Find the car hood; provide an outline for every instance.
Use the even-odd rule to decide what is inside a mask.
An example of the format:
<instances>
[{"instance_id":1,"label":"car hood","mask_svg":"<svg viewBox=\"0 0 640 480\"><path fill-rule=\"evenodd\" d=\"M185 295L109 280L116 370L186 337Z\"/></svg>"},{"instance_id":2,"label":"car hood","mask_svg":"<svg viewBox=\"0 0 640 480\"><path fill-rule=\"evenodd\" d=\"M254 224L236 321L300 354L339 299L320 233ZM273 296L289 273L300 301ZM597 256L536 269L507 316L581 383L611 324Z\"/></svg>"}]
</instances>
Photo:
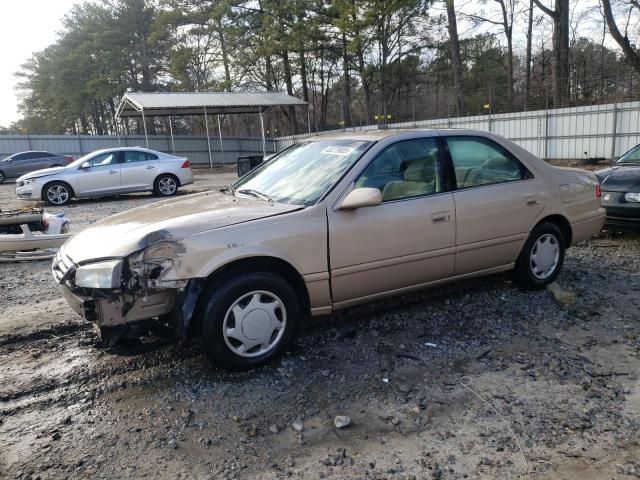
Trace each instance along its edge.
<instances>
[{"instance_id":1,"label":"car hood","mask_svg":"<svg viewBox=\"0 0 640 480\"><path fill-rule=\"evenodd\" d=\"M27 179L31 179L43 177L57 174L66 171L68 167L54 167L50 168L38 170L28 173L20 177L16 180L17 182L26 180Z\"/></svg>"},{"instance_id":2,"label":"car hood","mask_svg":"<svg viewBox=\"0 0 640 480\"><path fill-rule=\"evenodd\" d=\"M64 252L75 264L104 258L123 257L159 241L178 241L193 234L303 209L303 206L268 202L259 199L235 197L218 191L211 191L153 203L117 214L106 218L93 224L70 239L63 246Z\"/></svg>"},{"instance_id":3,"label":"car hood","mask_svg":"<svg viewBox=\"0 0 640 480\"><path fill-rule=\"evenodd\" d=\"M616 166L595 172L596 175L601 184L602 191L619 192L640 192L640 167L630 166Z\"/></svg>"}]
</instances>

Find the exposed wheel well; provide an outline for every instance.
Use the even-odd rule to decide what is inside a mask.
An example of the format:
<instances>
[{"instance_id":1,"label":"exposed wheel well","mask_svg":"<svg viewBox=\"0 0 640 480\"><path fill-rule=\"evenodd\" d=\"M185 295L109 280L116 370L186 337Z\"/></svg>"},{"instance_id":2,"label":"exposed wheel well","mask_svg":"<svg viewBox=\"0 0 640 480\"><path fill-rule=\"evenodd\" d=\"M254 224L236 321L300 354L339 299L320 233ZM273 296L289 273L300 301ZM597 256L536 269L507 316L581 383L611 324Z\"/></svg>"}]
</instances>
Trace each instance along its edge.
<instances>
[{"instance_id":1,"label":"exposed wheel well","mask_svg":"<svg viewBox=\"0 0 640 480\"><path fill-rule=\"evenodd\" d=\"M175 179L178 187L182 186L181 185L180 179L175 175L171 173L166 172L164 173L158 174L154 180L154 186L156 186L159 179L164 176L169 176Z\"/></svg>"},{"instance_id":2,"label":"exposed wheel well","mask_svg":"<svg viewBox=\"0 0 640 480\"><path fill-rule=\"evenodd\" d=\"M60 183L65 185L69 190L71 198L75 197L75 193L72 187L67 182L59 180L54 180L49 182L48 182L42 187L41 196L42 200L46 200L45 196L47 188L52 184L56 183Z\"/></svg>"},{"instance_id":3,"label":"exposed wheel well","mask_svg":"<svg viewBox=\"0 0 640 480\"><path fill-rule=\"evenodd\" d=\"M556 224L560 229L564 237L565 244L565 248L567 248L571 245L572 239L572 229L570 224L566 218L562 215L555 214L546 217L540 220L536 226L542 223L546 222L550 222Z\"/></svg>"},{"instance_id":4,"label":"exposed wheel well","mask_svg":"<svg viewBox=\"0 0 640 480\"><path fill-rule=\"evenodd\" d=\"M231 276L249 272L269 272L280 276L286 280L294 289L300 300L302 311L306 313L310 312L310 300L306 286L302 277L294 267L284 260L275 257L265 256L257 256L237 260L223 266L209 275L206 283L209 285L218 280ZM188 329L192 332L198 321L198 313L200 309L196 305L195 310ZM200 297L197 303L200 304Z\"/></svg>"}]
</instances>

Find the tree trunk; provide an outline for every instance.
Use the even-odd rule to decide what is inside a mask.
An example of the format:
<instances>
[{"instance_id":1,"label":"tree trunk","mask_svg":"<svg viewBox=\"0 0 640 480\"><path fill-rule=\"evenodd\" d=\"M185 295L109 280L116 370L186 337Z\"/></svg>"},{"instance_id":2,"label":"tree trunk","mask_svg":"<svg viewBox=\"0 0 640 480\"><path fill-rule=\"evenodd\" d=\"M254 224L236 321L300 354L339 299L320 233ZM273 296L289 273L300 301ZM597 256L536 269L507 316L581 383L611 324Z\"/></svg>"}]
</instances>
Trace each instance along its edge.
<instances>
[{"instance_id":1,"label":"tree trunk","mask_svg":"<svg viewBox=\"0 0 640 480\"><path fill-rule=\"evenodd\" d=\"M532 52L532 45L533 23L533 7L534 3L533 0L530 0L529 10L528 15L528 27L526 39L526 59L525 94L525 110L528 108L530 96L531 84L531 74Z\"/></svg>"},{"instance_id":2,"label":"tree trunk","mask_svg":"<svg viewBox=\"0 0 640 480\"><path fill-rule=\"evenodd\" d=\"M285 50L281 52L281 56L283 61L283 67L286 86L287 91L288 95L293 95L293 85L291 68L288 51ZM294 105L287 108L287 114L291 127L292 133L297 135L298 131Z\"/></svg>"},{"instance_id":3,"label":"tree trunk","mask_svg":"<svg viewBox=\"0 0 640 480\"><path fill-rule=\"evenodd\" d=\"M537 6L553 20L553 47L552 70L553 96L553 103L555 108L561 107L565 98L569 96L569 0L555 0L555 9L552 10L540 3L540 0L534 0Z\"/></svg>"},{"instance_id":4,"label":"tree trunk","mask_svg":"<svg viewBox=\"0 0 640 480\"><path fill-rule=\"evenodd\" d=\"M456 91L458 115L464 115L466 112L466 104L464 96L463 79L463 69L461 60L459 39L457 29L457 23L455 11L454 0L445 0L447 12L448 24L448 29L450 40L450 51L453 74L454 82L454 86Z\"/></svg>"},{"instance_id":5,"label":"tree trunk","mask_svg":"<svg viewBox=\"0 0 640 480\"><path fill-rule=\"evenodd\" d=\"M225 83L224 90L231 91L232 81L230 71L230 66L226 41L223 30L222 20L218 18L218 32L219 40L225 75Z\"/></svg>"},{"instance_id":6,"label":"tree trunk","mask_svg":"<svg viewBox=\"0 0 640 480\"><path fill-rule=\"evenodd\" d=\"M352 127L351 108L351 90L350 65L346 34L343 30L342 35L342 55L343 73L344 95L343 109L344 127Z\"/></svg>"},{"instance_id":7,"label":"tree trunk","mask_svg":"<svg viewBox=\"0 0 640 480\"><path fill-rule=\"evenodd\" d=\"M640 57L631 44L628 38L620 32L615 22L612 11L610 0L602 0L603 10L608 29L611 35L623 51L628 62L640 74Z\"/></svg>"}]
</instances>

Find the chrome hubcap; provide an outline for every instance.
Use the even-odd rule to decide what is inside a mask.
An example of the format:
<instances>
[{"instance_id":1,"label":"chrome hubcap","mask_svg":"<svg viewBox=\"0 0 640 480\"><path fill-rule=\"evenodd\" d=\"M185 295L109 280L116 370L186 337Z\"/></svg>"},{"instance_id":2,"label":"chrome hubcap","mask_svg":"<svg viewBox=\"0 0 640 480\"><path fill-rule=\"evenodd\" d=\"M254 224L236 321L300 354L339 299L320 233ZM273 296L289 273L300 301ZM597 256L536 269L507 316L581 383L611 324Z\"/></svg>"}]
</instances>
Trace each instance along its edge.
<instances>
[{"instance_id":1,"label":"chrome hubcap","mask_svg":"<svg viewBox=\"0 0 640 480\"><path fill-rule=\"evenodd\" d=\"M164 177L159 180L158 187L161 193L165 195L172 195L176 190L177 186L175 180L169 177Z\"/></svg>"},{"instance_id":2,"label":"chrome hubcap","mask_svg":"<svg viewBox=\"0 0 640 480\"><path fill-rule=\"evenodd\" d=\"M60 185L56 185L51 187L47 190L47 198L51 203L56 204L62 204L66 202L69 198L69 194L67 190L64 186Z\"/></svg>"},{"instance_id":3,"label":"chrome hubcap","mask_svg":"<svg viewBox=\"0 0 640 480\"><path fill-rule=\"evenodd\" d=\"M551 234L544 234L536 241L531 252L530 263L532 273L537 279L544 280L553 274L558 264L560 256L560 247L557 238Z\"/></svg>"},{"instance_id":4,"label":"chrome hubcap","mask_svg":"<svg viewBox=\"0 0 640 480\"><path fill-rule=\"evenodd\" d=\"M227 312L223 324L223 336L226 344L234 354L244 357L253 357L264 354L274 349L280 341L284 333L286 324L286 310L283 303L275 294L265 291L254 291L244 295L234 302Z\"/></svg>"}]
</instances>

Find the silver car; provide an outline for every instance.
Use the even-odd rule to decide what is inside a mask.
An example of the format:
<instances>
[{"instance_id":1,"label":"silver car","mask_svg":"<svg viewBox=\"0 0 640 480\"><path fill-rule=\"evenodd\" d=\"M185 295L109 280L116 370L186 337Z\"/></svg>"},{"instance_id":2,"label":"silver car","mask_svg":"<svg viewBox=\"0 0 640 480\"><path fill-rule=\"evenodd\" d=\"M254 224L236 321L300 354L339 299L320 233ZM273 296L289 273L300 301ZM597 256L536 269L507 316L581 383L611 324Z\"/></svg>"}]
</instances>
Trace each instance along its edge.
<instances>
[{"instance_id":1,"label":"silver car","mask_svg":"<svg viewBox=\"0 0 640 480\"><path fill-rule=\"evenodd\" d=\"M35 201L44 201L48 204L58 206L65 205L73 198L110 196L133 192L152 191L160 196L173 196L181 186L193 183L193 173L188 159L139 147L124 147L119 148L99 150L82 157L65 167L51 168L36 171L19 177L16 182L16 194L19 199Z\"/></svg>"},{"instance_id":2,"label":"silver car","mask_svg":"<svg viewBox=\"0 0 640 480\"><path fill-rule=\"evenodd\" d=\"M65 166L74 161L73 157L68 155L64 155L43 151L27 151L14 154L0 161L0 183L9 178L14 178L36 170L47 168Z\"/></svg>"}]
</instances>

